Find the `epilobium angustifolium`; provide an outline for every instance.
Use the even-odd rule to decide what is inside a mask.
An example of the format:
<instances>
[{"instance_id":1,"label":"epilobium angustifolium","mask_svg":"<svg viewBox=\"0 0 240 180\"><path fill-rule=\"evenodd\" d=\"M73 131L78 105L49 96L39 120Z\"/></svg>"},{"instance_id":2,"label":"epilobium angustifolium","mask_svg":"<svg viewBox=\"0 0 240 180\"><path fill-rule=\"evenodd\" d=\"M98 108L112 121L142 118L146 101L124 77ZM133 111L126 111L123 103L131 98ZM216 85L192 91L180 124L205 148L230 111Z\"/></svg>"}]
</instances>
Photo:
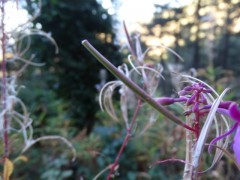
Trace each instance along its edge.
<instances>
[{"instance_id":1,"label":"epilobium angustifolium","mask_svg":"<svg viewBox=\"0 0 240 180\"><path fill-rule=\"evenodd\" d=\"M149 49L143 53L140 44L139 35L132 37L131 38L124 23L124 27L128 43L131 54L128 58L131 69L125 64L116 69L113 65L85 40L81 43L113 74L120 80L109 82L102 88L100 95L100 107L104 110L115 120L123 119L126 126L126 135L115 161L97 175L96 178L102 173L110 169L107 179L112 177L119 167L118 162L129 140L132 136L134 125L139 124L138 117L142 111L148 121L144 126L142 132L148 129L158 118L157 114L160 112L170 120L176 123L186 129L186 152L185 160L171 158L170 160L156 161L153 165L173 161L177 161L185 163L183 175L183 179L196 179L199 174L206 172L212 168L221 158L224 154L228 154L227 149L231 138L227 136L237 130L234 140L233 148L238 164L240 161L240 142L239 138L240 132L240 112L237 108L237 104L233 102L223 100L224 95L227 93L228 89L224 90L220 95L208 84L194 77L186 75L178 74L183 79L183 83L188 84L178 92L176 97L159 97L155 94L159 82L162 77L162 73L163 69L161 65L151 65L145 62L145 57ZM208 144L210 152L215 146L216 148L211 165L207 170L202 170L199 166L207 141L212 141ZM177 104L183 108L183 117L185 117L185 122L177 117L167 109L168 105ZM116 113L112 98L114 90L119 86L120 100L120 106L121 116ZM231 118L235 123L231 129ZM169 50L173 53L178 56L173 50ZM134 112L129 113L130 109Z\"/></svg>"},{"instance_id":2,"label":"epilobium angustifolium","mask_svg":"<svg viewBox=\"0 0 240 180\"><path fill-rule=\"evenodd\" d=\"M233 152L234 152L237 163L240 165L240 111L238 108L238 104L234 102L228 101L227 102L223 102L219 105L218 112L219 113L229 117L234 121L234 125L232 126L230 130L219 136L213 139L210 143L209 151L210 149L211 151L211 145L215 144L215 143L223 138L227 137L229 135L234 133L235 132L233 144Z\"/></svg>"},{"instance_id":3,"label":"epilobium angustifolium","mask_svg":"<svg viewBox=\"0 0 240 180\"><path fill-rule=\"evenodd\" d=\"M19 135L17 136L22 137L24 142L22 147L18 145L17 149L24 152L30 148L33 145L38 142L44 140L60 140L67 144L71 149L75 155L75 151L71 144L68 140L63 137L59 136L48 136L40 137L36 139L33 138L33 133L32 120L28 111L23 101L18 97L18 93L22 86L17 85L17 79L21 76L24 71L29 65L38 66L42 66L42 63L37 63L33 62L34 58L34 55L27 56L28 51L31 47L31 35L38 35L46 37L49 40L56 46L56 51L58 51L57 47L55 42L50 35L44 32L39 29L35 29L30 26L31 22L38 16L40 11L36 7L36 12L31 19L27 20L26 22L15 27L7 28L8 22L6 18L9 14L6 13L6 5L10 5L13 9L14 7L17 14L19 11L18 6L12 1L1 0L0 9L1 7L1 12L0 16L1 22L0 29L1 39L0 43L1 49L0 54L1 52L1 86L1 101L0 124L0 136L3 141L3 153L4 169L3 178L8 180L13 170L13 162L9 159L10 151L10 136L14 134ZM11 70L7 68L7 65L15 65L18 69ZM41 5L41 1L39 1L39 9ZM11 146L14 146L13 142L11 142Z\"/></svg>"}]
</instances>

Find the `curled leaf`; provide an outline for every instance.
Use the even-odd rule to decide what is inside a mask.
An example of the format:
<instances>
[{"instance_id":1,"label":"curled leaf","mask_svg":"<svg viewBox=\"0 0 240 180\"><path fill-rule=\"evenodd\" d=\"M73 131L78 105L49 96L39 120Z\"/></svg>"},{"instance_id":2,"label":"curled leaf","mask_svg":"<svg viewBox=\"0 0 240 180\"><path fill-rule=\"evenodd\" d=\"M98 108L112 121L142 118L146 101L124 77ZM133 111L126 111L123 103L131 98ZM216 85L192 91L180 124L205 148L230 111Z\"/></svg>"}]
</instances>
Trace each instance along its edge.
<instances>
[{"instance_id":1,"label":"curled leaf","mask_svg":"<svg viewBox=\"0 0 240 180\"><path fill-rule=\"evenodd\" d=\"M19 156L15 159L14 159L13 163L20 161L22 161L27 162L28 160L28 158L26 156L22 155L20 156Z\"/></svg>"},{"instance_id":2,"label":"curled leaf","mask_svg":"<svg viewBox=\"0 0 240 180\"><path fill-rule=\"evenodd\" d=\"M4 165L3 179L5 180L9 180L14 168L14 166L12 162L13 161L11 161L7 158L5 158Z\"/></svg>"}]
</instances>

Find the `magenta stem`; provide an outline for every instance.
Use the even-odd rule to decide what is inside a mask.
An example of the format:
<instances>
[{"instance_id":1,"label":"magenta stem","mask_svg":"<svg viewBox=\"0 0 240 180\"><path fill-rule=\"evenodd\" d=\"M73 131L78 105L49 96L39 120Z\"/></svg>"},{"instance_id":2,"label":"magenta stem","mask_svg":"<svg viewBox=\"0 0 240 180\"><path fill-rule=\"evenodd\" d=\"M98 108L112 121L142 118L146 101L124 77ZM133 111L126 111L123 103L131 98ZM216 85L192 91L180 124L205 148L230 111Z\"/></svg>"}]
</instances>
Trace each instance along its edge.
<instances>
[{"instance_id":1,"label":"magenta stem","mask_svg":"<svg viewBox=\"0 0 240 180\"><path fill-rule=\"evenodd\" d=\"M2 110L3 112L6 108L6 71L6 56L5 58L6 49L5 45L6 41L5 27L4 23L5 13L5 9L4 4L5 6L5 0L2 0L1 13L2 14L1 23L2 36L1 40L2 50L2 60L1 64L2 78L1 87L2 85L1 96ZM3 133L4 131L3 138L4 154L4 158L7 158L8 156L8 123L6 111L3 116Z\"/></svg>"},{"instance_id":2,"label":"magenta stem","mask_svg":"<svg viewBox=\"0 0 240 180\"><path fill-rule=\"evenodd\" d=\"M131 132L132 132L133 125L135 124L137 117L137 115L139 111L141 105L141 101L139 98L134 114L130 125L128 129L127 127L127 132L123 142L117 156L116 157L114 162L111 166L111 168L107 177L107 180L110 180L113 173L115 169L118 165L119 160L126 146L129 141L131 136L132 136Z\"/></svg>"}]
</instances>

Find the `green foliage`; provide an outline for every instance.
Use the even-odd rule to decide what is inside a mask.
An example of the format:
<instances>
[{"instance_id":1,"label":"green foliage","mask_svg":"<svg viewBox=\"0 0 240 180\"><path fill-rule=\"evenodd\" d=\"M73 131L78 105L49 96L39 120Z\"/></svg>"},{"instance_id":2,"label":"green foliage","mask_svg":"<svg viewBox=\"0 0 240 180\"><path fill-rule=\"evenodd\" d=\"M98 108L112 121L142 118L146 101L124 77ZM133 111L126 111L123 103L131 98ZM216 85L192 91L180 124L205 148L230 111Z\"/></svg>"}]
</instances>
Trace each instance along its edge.
<instances>
[{"instance_id":1,"label":"green foliage","mask_svg":"<svg viewBox=\"0 0 240 180\"><path fill-rule=\"evenodd\" d=\"M26 56L30 56L32 53L36 55L34 62L44 62L45 66L37 68L35 67L28 67L27 72L21 76L20 84L27 88L20 89L19 95L26 104L31 114L33 120L34 132L34 137L38 137L42 135L60 135L68 139L72 139L73 144L77 151L77 160L71 164L72 153L64 145L57 141L52 141L40 142L33 146L26 154L28 158L29 162L18 162L13 175L14 179L32 179L33 176L37 179L70 179L84 176L89 177L97 172L96 168L90 168L94 166L94 162L90 163L97 155L102 143L97 135L86 136L91 130L93 125L96 120L95 114L99 108L96 99L97 90L94 86L100 82L99 70L102 69L98 62L88 54L81 44L82 38L87 38L92 41L97 47L101 47L102 51L117 62L119 55L117 52L117 47L113 45L114 35L112 31L112 19L100 5L96 1L92 0L88 1L78 0L67 2L63 0L42 0L42 15L35 20L34 25L38 23L42 25L44 31L49 32L56 41L59 48L59 54L54 54L55 50L52 44L43 37L39 36L31 36L31 48ZM28 11L35 11L35 1L28 1ZM18 136L10 139L19 140ZM100 38L100 34L105 36L107 38Z\"/></svg>"},{"instance_id":2,"label":"green foliage","mask_svg":"<svg viewBox=\"0 0 240 180\"><path fill-rule=\"evenodd\" d=\"M185 159L185 130L182 128L168 121L161 114L159 117L154 125L150 128L141 136L138 132L140 131L134 131L134 133L119 161L119 168L116 173L116 179L181 179L184 166L184 164L179 162L171 162L171 161L152 166L150 165L157 161L165 160L171 158ZM113 162L123 142L123 138L126 134L124 122L113 122L105 113L99 113L99 118L102 119L101 123L97 123L95 128L92 133L96 135L100 136L101 146L99 150L99 156L95 159L98 168L98 172L105 168ZM201 176L204 179L211 179L223 176L222 172L223 172L222 168L228 172L224 173L227 177L231 177L233 172L237 172L236 168L229 159L224 158L214 170ZM204 154L202 168L207 169L212 162L212 156L208 153ZM182 108L177 105L171 105L169 108L180 116L183 116ZM105 171L99 179L106 179L107 175ZM143 115L137 118L139 120L146 119L148 118ZM83 177L92 179L93 175L85 176ZM88 166L91 173L92 166ZM142 128L138 126L137 128Z\"/></svg>"},{"instance_id":3,"label":"green foliage","mask_svg":"<svg viewBox=\"0 0 240 180\"><path fill-rule=\"evenodd\" d=\"M57 0L52 1L42 0L42 14L36 19L34 23L40 23L44 31L49 32L55 40L59 48L59 54L54 54L54 49L45 42L41 45L34 42L45 41L44 39L39 39L39 37L34 37L33 40L32 52L36 53L38 58L42 61L46 62L45 68L42 74L47 73L46 80L48 83L48 88L53 89L56 93L58 98L64 99L67 104L66 110L68 114L74 122L74 125L80 129L87 127L88 132L90 132L93 125L96 120L95 116L98 106L95 100L97 91L95 85L100 82L99 73L101 66L94 58L90 56L82 46L81 41L86 38L93 42L94 45L102 50L102 52L112 59L118 60L117 47L113 43L114 37L111 18L103 8L94 0L87 1L83 0L75 0L71 1ZM31 10L33 4L29 3L27 8ZM105 38L99 38L105 35Z\"/></svg>"},{"instance_id":4,"label":"green foliage","mask_svg":"<svg viewBox=\"0 0 240 180\"><path fill-rule=\"evenodd\" d=\"M153 166L150 169L150 165L154 162L158 160L167 159L173 156L184 157L184 149L175 150L182 145L181 142L184 143L184 139L180 140L181 138L181 133L177 127L176 133L174 133L175 124L167 123L163 118L163 116L160 116L157 121L156 124L147 131L142 135L139 134L139 130L135 132L131 140L128 144L127 147L121 157L119 163L119 168L116 174L116 179L159 179L166 179L170 177L175 178L180 178L182 169L183 168L182 164L169 163ZM96 159L98 167L98 172L105 168L112 163L116 156L123 142L123 138L126 133L125 129L125 125L123 121L118 123L114 122L104 113L98 113L103 122L97 124L92 133L100 136L100 140L102 144L101 149L99 149L100 155ZM104 180L107 176L107 173L105 173L99 178ZM91 176L86 176L86 178L93 178L97 173ZM137 119L147 119L143 115ZM173 135L174 134L173 138L165 138ZM166 135L166 129L170 131Z\"/></svg>"},{"instance_id":5,"label":"green foliage","mask_svg":"<svg viewBox=\"0 0 240 180\"><path fill-rule=\"evenodd\" d=\"M46 165L46 167L44 167L48 170L42 173L40 179L44 180L61 179L65 179L71 177L71 176L73 173L73 171L71 170L62 170L61 168L65 165L69 163L68 159L67 159L63 157L58 157L58 158L53 160L49 162L48 156L45 156L46 160L45 159ZM44 154L43 157L44 159Z\"/></svg>"}]
</instances>

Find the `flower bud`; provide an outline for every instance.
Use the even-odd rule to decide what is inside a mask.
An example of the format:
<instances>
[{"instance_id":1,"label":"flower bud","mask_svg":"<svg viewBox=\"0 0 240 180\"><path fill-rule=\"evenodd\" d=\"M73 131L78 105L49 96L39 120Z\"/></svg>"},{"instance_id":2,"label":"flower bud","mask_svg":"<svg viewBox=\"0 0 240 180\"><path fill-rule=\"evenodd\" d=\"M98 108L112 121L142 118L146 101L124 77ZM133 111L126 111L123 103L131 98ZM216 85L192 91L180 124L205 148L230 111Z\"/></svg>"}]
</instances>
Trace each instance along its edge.
<instances>
[{"instance_id":1,"label":"flower bud","mask_svg":"<svg viewBox=\"0 0 240 180\"><path fill-rule=\"evenodd\" d=\"M159 97L161 98L157 98L155 99L158 104L165 105L170 105L174 103L175 102L173 98L165 97Z\"/></svg>"},{"instance_id":2,"label":"flower bud","mask_svg":"<svg viewBox=\"0 0 240 180\"><path fill-rule=\"evenodd\" d=\"M228 109L229 107L233 102L234 101L223 101L225 102L221 102L219 105L219 109L220 108Z\"/></svg>"},{"instance_id":3,"label":"flower bud","mask_svg":"<svg viewBox=\"0 0 240 180\"><path fill-rule=\"evenodd\" d=\"M188 94L188 92L184 90L182 90L178 92L179 97L180 96L184 96Z\"/></svg>"},{"instance_id":4,"label":"flower bud","mask_svg":"<svg viewBox=\"0 0 240 180\"><path fill-rule=\"evenodd\" d=\"M240 110L238 108L238 104L234 103L232 103L229 108L229 114L232 119L239 123L240 123Z\"/></svg>"}]
</instances>

